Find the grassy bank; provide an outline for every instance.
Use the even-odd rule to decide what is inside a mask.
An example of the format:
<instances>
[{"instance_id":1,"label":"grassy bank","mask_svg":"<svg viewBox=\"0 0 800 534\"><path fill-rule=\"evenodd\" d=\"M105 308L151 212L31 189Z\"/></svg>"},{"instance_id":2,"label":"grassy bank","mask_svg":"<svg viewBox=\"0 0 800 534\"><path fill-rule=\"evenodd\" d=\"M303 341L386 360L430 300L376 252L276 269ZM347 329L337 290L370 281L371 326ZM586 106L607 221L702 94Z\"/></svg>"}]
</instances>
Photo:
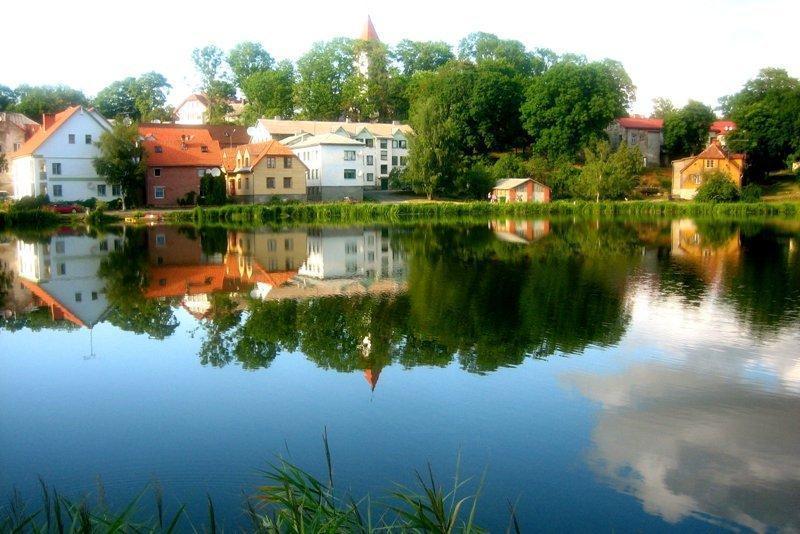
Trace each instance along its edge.
<instances>
[{"instance_id":1,"label":"grassy bank","mask_svg":"<svg viewBox=\"0 0 800 534\"><path fill-rule=\"evenodd\" d=\"M12 209L7 211L0 211L0 229L21 228L48 228L57 226L61 219L58 215L52 212L40 209L22 210L16 210Z\"/></svg>"},{"instance_id":2,"label":"grassy bank","mask_svg":"<svg viewBox=\"0 0 800 534\"><path fill-rule=\"evenodd\" d=\"M579 201L558 201L546 204L512 203L506 204L482 202L432 202L395 203L394 204L360 203L233 205L173 212L167 215L166 220L177 223L210 224L224 224L247 226L283 222L308 223L360 223L426 221L445 219L508 217L531 217L557 215L591 216L710 217L734 218L769 217L800 218L800 203L752 203L708 204L689 202L608 201L599 203Z\"/></svg>"}]
</instances>

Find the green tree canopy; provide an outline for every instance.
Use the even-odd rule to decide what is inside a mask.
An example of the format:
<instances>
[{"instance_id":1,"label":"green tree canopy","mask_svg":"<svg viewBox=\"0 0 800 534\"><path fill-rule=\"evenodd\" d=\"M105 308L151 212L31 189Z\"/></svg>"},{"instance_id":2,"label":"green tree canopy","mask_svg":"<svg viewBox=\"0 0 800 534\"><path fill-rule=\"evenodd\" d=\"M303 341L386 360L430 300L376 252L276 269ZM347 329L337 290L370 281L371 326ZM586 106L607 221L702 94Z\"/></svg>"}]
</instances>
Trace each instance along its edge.
<instances>
[{"instance_id":1,"label":"green tree canopy","mask_svg":"<svg viewBox=\"0 0 800 534\"><path fill-rule=\"evenodd\" d=\"M669 98L658 97L653 99L653 111L651 114L651 118L663 119L669 114L677 111L677 109Z\"/></svg>"},{"instance_id":2,"label":"green tree canopy","mask_svg":"<svg viewBox=\"0 0 800 534\"><path fill-rule=\"evenodd\" d=\"M156 119L165 120L169 118L170 114L166 107L166 92L171 86L163 75L155 72L148 72L136 78L130 77L114 82L100 91L93 100L94 105L102 115L111 118L121 117L137 121L148 122Z\"/></svg>"},{"instance_id":3,"label":"green tree canopy","mask_svg":"<svg viewBox=\"0 0 800 534\"><path fill-rule=\"evenodd\" d=\"M701 152L707 145L710 126L716 118L712 109L708 106L698 101L690 100L686 106L679 110L666 113L663 128L664 148L668 156L672 159L677 159Z\"/></svg>"},{"instance_id":4,"label":"green tree canopy","mask_svg":"<svg viewBox=\"0 0 800 534\"><path fill-rule=\"evenodd\" d=\"M572 186L572 192L579 197L592 200L609 199L619 199L629 195L638 182L643 166L642 154L637 147L629 147L623 143L614 151L606 140L597 142L594 147L585 149L584 159L585 163Z\"/></svg>"},{"instance_id":5,"label":"green tree canopy","mask_svg":"<svg viewBox=\"0 0 800 534\"><path fill-rule=\"evenodd\" d=\"M562 60L541 75L532 79L527 88L525 101L521 108L523 125L533 140L532 148L538 154L545 156L554 161L561 157L576 158L586 146L605 137L605 128L617 117L624 115L633 97L635 89L620 63L609 60L599 62L585 63Z\"/></svg>"},{"instance_id":6,"label":"green tree canopy","mask_svg":"<svg viewBox=\"0 0 800 534\"><path fill-rule=\"evenodd\" d=\"M0 111L5 111L11 108L16 102L16 94L14 90L4 85L0 84Z\"/></svg>"},{"instance_id":7,"label":"green tree canopy","mask_svg":"<svg viewBox=\"0 0 800 534\"><path fill-rule=\"evenodd\" d=\"M259 72L268 71L273 69L275 65L275 60L264 48L260 43L249 41L245 41L237 44L231 49L227 56L227 62L238 86L243 90L243 85L246 79Z\"/></svg>"},{"instance_id":8,"label":"green tree canopy","mask_svg":"<svg viewBox=\"0 0 800 534\"><path fill-rule=\"evenodd\" d=\"M482 32L474 32L461 40L458 47L458 56L460 60L472 62L479 65L484 62L503 62L521 76L526 77L541 74L554 62L556 57L553 52L545 49L539 49L533 53L529 52L521 42L514 40L504 40L493 34Z\"/></svg>"},{"instance_id":9,"label":"green tree canopy","mask_svg":"<svg viewBox=\"0 0 800 534\"><path fill-rule=\"evenodd\" d=\"M96 172L110 184L121 186L123 200L123 210L127 204L142 202L146 172L146 153L139 140L138 128L135 123L120 120L114 124L112 130L102 134L98 143L100 154L93 162Z\"/></svg>"},{"instance_id":10,"label":"green tree canopy","mask_svg":"<svg viewBox=\"0 0 800 534\"><path fill-rule=\"evenodd\" d=\"M407 39L400 41L392 52L392 57L400 66L402 74L406 76L410 76L417 72L424 71L433 71L455 58L450 45L444 42L424 41L414 41Z\"/></svg>"},{"instance_id":11,"label":"green tree canopy","mask_svg":"<svg viewBox=\"0 0 800 534\"><path fill-rule=\"evenodd\" d=\"M64 85L46 86L38 86L20 85L15 91L17 102L10 110L22 113L35 121L41 121L43 114L59 112L72 105L88 105L88 98L80 91Z\"/></svg>"},{"instance_id":12,"label":"green tree canopy","mask_svg":"<svg viewBox=\"0 0 800 534\"><path fill-rule=\"evenodd\" d=\"M761 177L765 173L785 168L791 155L800 155L800 80L789 76L785 69L769 68L761 71L757 77L747 82L740 92L722 99L722 109L724 114L737 124L737 129L728 135L728 144L734 151L747 153L748 174L753 177Z\"/></svg>"},{"instance_id":13,"label":"green tree canopy","mask_svg":"<svg viewBox=\"0 0 800 534\"><path fill-rule=\"evenodd\" d=\"M264 70L253 73L242 82L242 90L249 101L245 112L247 125L254 120L263 116L270 117L278 116L284 118L292 118L294 111L293 97L294 71L292 64L288 61L283 61L273 70Z\"/></svg>"},{"instance_id":14,"label":"green tree canopy","mask_svg":"<svg viewBox=\"0 0 800 534\"><path fill-rule=\"evenodd\" d=\"M224 63L225 55L222 49L214 45L208 45L202 48L193 49L192 60L201 79L201 90L209 101L208 122L214 124L224 122L227 114L232 110L229 101L236 96L236 87L230 82L228 74L224 69Z\"/></svg>"},{"instance_id":15,"label":"green tree canopy","mask_svg":"<svg viewBox=\"0 0 800 534\"><path fill-rule=\"evenodd\" d=\"M337 120L344 114L345 104L351 97L347 94L348 82L353 73L353 41L345 38L338 38L330 41L315 43L310 51L303 55L297 62L297 82L295 86L295 100L301 118L317 120Z\"/></svg>"}]
</instances>

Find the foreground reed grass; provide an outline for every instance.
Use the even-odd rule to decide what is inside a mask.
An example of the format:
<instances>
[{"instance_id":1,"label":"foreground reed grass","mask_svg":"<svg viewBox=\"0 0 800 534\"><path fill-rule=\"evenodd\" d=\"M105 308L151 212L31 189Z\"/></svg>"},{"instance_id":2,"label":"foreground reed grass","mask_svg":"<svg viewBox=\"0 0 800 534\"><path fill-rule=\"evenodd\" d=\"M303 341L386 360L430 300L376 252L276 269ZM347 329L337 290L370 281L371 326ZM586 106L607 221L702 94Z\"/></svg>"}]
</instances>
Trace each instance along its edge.
<instances>
[{"instance_id":1,"label":"foreground reed grass","mask_svg":"<svg viewBox=\"0 0 800 534\"><path fill-rule=\"evenodd\" d=\"M246 500L244 511L246 524L238 526L240 531L269 534L299 533L361 533L424 532L447 534L478 534L486 531L475 524L480 486L474 494L460 496L470 480L460 480L458 464L453 485L447 489L437 481L429 465L425 474L416 473L416 488L398 486L383 499L373 502L369 496L357 500L348 494L338 495L334 483L333 470L327 436L323 436L328 478L324 482L286 460L280 460L263 473L266 482L257 493ZM155 511L147 516L142 503L144 492L137 496L121 512L114 512L102 505L93 508L84 501L72 502L41 483L41 504L31 511L16 494L0 512L0 532L37 534L150 532L155 533L188 532L221 532L213 502L208 498L207 516L203 524L193 523L182 506L172 515L166 517L160 491L155 487ZM507 532L521 532L513 508L509 505L510 517Z\"/></svg>"},{"instance_id":2,"label":"foreground reed grass","mask_svg":"<svg viewBox=\"0 0 800 534\"><path fill-rule=\"evenodd\" d=\"M21 227L25 227L29 228L34 227L40 228L53 227L57 226L61 218L56 214L52 212L40 209L20 210L11 209L6 211L0 211L0 229Z\"/></svg>"},{"instance_id":3,"label":"foreground reed grass","mask_svg":"<svg viewBox=\"0 0 800 534\"><path fill-rule=\"evenodd\" d=\"M800 218L800 203L738 203L720 204L684 202L612 201L598 203L581 201L558 201L546 204L525 203L455 202L434 201L430 202L386 203L290 203L282 204L230 205L172 212L167 216L170 221L197 224L223 224L249 226L281 222L310 223L356 223L428 221L463 218L487 218L501 216L528 217L558 215L590 216L705 217L745 218L770 217Z\"/></svg>"}]
</instances>

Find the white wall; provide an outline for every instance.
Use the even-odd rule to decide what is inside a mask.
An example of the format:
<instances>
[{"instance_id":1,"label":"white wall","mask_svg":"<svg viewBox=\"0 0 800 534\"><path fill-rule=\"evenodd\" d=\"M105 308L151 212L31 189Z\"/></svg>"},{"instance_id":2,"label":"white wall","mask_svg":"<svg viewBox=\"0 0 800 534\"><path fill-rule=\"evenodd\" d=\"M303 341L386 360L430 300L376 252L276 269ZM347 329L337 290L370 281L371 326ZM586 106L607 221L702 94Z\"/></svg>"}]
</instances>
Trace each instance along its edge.
<instances>
[{"instance_id":1,"label":"white wall","mask_svg":"<svg viewBox=\"0 0 800 534\"><path fill-rule=\"evenodd\" d=\"M177 119L176 124L195 125L205 124L205 115L207 111L206 106L197 100L188 100L176 111Z\"/></svg>"},{"instance_id":2,"label":"white wall","mask_svg":"<svg viewBox=\"0 0 800 534\"><path fill-rule=\"evenodd\" d=\"M309 169L308 187L320 186L324 187L339 186L363 186L366 180L364 161L364 147L356 145L334 145L324 144L301 148L291 147L293 151ZM356 171L356 179L344 179L344 169L352 169ZM344 161L345 151L355 151L356 155L355 161Z\"/></svg>"},{"instance_id":3,"label":"white wall","mask_svg":"<svg viewBox=\"0 0 800 534\"><path fill-rule=\"evenodd\" d=\"M50 195L51 201L76 201L96 197L102 200L109 200L119 197L113 195L112 187L96 174L92 160L101 153L96 145L100 137L107 127L102 119L93 117L90 111L80 110L74 114L40 146L36 149L34 155L13 159L12 164L12 172L15 198L45 192ZM61 163L61 175L53 174L53 163ZM106 196L98 196L98 188L100 184L106 185ZM54 196L54 185L60 185L62 189L62 196ZM74 144L69 143L69 134L75 135ZM91 143L86 144L86 134L91 135ZM42 169L46 182L42 180ZM41 190L46 184L46 191Z\"/></svg>"},{"instance_id":4,"label":"white wall","mask_svg":"<svg viewBox=\"0 0 800 534\"><path fill-rule=\"evenodd\" d=\"M309 235L307 241L308 258L298 270L298 274L319 279L352 278L396 278L404 274L405 261L403 256L390 247L390 238L377 229L343 229L341 230L324 230L318 235Z\"/></svg>"}]
</instances>

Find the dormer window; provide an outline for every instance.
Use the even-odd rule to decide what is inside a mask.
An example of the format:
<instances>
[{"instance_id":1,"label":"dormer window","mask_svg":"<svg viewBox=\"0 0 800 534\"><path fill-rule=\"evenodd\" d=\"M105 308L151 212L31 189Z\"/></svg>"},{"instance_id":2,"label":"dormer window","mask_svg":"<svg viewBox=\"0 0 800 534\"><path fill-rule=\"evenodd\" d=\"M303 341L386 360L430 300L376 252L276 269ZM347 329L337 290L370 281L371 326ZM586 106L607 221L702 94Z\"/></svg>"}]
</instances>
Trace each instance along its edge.
<instances>
[{"instance_id":1,"label":"dormer window","mask_svg":"<svg viewBox=\"0 0 800 534\"><path fill-rule=\"evenodd\" d=\"M204 145L201 145L201 152L206 153L210 152L208 146Z\"/></svg>"},{"instance_id":2,"label":"dormer window","mask_svg":"<svg viewBox=\"0 0 800 534\"><path fill-rule=\"evenodd\" d=\"M157 153L162 153L163 151L163 147L159 145L156 145L154 148L154 152Z\"/></svg>"}]
</instances>

